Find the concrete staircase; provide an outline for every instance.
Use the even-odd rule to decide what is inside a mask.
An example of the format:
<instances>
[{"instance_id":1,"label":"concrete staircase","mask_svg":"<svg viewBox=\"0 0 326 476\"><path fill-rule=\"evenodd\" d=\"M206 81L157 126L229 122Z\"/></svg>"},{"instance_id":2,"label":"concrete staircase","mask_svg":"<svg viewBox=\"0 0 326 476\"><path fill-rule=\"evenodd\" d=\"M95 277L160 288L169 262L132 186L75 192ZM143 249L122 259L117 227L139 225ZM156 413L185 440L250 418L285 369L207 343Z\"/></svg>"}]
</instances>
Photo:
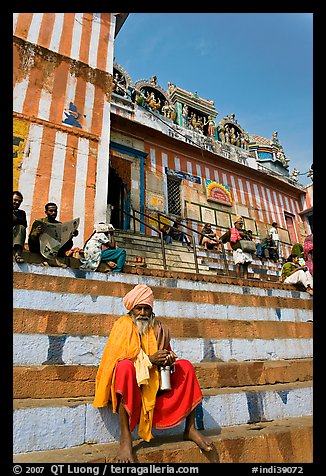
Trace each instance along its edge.
<instances>
[{"instance_id":1,"label":"concrete staircase","mask_svg":"<svg viewBox=\"0 0 326 476\"><path fill-rule=\"evenodd\" d=\"M119 230L116 235L116 242L118 246L126 249L127 253L127 264L138 267L137 258L142 258L144 266L149 269L164 269L162 256L161 241L159 237L148 236L137 233L127 232ZM195 264L194 254L179 242L173 241L173 243L165 246L166 259L167 263L167 270L170 271L194 273L196 269ZM196 245L199 271L201 275L223 275L227 274L222 253L215 251L205 251L202 246ZM282 265L279 263L275 263L266 260L262 261L254 256L253 261L248 270L251 278L275 281L279 281L279 278ZM235 267L233 263L232 252L225 244L225 249L228 266L228 274L235 277Z\"/></svg>"},{"instance_id":2,"label":"concrete staircase","mask_svg":"<svg viewBox=\"0 0 326 476\"><path fill-rule=\"evenodd\" d=\"M250 279L246 281L214 274L195 275L188 265L176 267L177 271L156 269L152 250L143 250L148 268L130 267L127 273L84 272L74 268L44 267L29 263L14 265L14 462L55 463L84 463L111 462L115 453L119 435L118 418L107 409L95 409L92 404L96 371L109 333L115 319L124 313L122 298L135 284L144 283L153 288L156 316L171 327L172 347L179 358L186 358L193 362L205 399L196 414L197 425L214 440L215 450L209 455L202 454L194 443L182 441L183 424L165 431L154 430L155 439L148 443L141 442L134 433L137 462L171 463L230 462L295 463L312 462L312 299L308 294L278 282ZM130 258L133 244L124 237L124 244ZM192 252L180 251L190 259ZM147 242L157 242L156 238L147 238Z\"/></svg>"}]
</instances>

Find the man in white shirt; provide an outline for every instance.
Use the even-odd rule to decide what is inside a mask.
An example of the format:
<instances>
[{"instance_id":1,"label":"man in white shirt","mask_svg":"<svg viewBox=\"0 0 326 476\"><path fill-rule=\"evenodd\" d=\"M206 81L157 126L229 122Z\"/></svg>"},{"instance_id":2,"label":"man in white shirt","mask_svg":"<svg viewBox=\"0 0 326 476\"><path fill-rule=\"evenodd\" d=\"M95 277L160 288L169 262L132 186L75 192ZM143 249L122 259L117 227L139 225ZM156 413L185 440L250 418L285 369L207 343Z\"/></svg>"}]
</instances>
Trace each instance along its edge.
<instances>
[{"instance_id":1,"label":"man in white shirt","mask_svg":"<svg viewBox=\"0 0 326 476\"><path fill-rule=\"evenodd\" d=\"M279 239L278 228L277 230L278 224L275 222L273 222L271 227L269 231L269 234L271 238L275 243L279 258L281 258L280 237Z\"/></svg>"}]
</instances>

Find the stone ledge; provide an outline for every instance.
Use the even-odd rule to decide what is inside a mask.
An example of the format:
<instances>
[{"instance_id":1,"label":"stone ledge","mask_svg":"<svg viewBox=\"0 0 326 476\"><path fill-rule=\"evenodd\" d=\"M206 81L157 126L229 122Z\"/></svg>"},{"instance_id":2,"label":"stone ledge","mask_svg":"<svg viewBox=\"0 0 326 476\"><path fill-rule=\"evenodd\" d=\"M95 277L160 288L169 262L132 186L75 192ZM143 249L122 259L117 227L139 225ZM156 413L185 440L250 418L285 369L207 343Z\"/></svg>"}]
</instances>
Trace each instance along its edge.
<instances>
[{"instance_id":1,"label":"stone ledge","mask_svg":"<svg viewBox=\"0 0 326 476\"><path fill-rule=\"evenodd\" d=\"M239 362L208 362L193 365L194 366L201 389L212 388L253 386L283 383L311 381L313 373L313 359L293 359L295 360ZM14 367L13 371L14 387L14 399L40 399L60 397L65 398L92 397L94 394L97 366L65 365L49 365L45 366L30 366Z\"/></svg>"},{"instance_id":2,"label":"stone ledge","mask_svg":"<svg viewBox=\"0 0 326 476\"><path fill-rule=\"evenodd\" d=\"M135 440L133 444L137 463L270 463L313 463L313 422L312 417L307 417L292 418L276 421L221 428L220 432L206 430L202 432L210 436L214 444L214 450L210 453L202 453L193 442L183 441L180 436L162 437L155 437L150 443L146 443L141 440ZM14 463L107 463L112 462L118 447L118 442L109 444L86 444L76 447L58 450L43 451L14 455L13 459Z\"/></svg>"}]
</instances>

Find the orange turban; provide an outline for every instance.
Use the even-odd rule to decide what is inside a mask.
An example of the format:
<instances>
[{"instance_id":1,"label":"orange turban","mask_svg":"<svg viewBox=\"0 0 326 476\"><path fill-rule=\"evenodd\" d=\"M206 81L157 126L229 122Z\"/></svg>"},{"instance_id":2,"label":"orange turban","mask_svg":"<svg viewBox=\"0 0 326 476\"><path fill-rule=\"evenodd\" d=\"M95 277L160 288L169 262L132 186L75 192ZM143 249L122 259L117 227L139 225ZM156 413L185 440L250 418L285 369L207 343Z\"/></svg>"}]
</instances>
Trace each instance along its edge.
<instances>
[{"instance_id":1,"label":"orange turban","mask_svg":"<svg viewBox=\"0 0 326 476\"><path fill-rule=\"evenodd\" d=\"M128 311L132 310L136 305L143 304L148 304L153 310L154 298L152 290L149 286L141 284L137 284L130 292L128 292L125 296L123 300L124 305Z\"/></svg>"}]
</instances>

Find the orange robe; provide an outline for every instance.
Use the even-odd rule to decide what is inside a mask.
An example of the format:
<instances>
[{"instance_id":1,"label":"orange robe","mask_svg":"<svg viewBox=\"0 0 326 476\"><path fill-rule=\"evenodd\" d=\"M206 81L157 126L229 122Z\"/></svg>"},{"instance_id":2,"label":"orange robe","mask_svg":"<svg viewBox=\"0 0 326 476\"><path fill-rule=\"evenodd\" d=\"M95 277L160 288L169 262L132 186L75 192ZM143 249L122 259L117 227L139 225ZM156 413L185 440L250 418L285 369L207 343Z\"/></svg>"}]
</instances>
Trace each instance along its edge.
<instances>
[{"instance_id":1,"label":"orange robe","mask_svg":"<svg viewBox=\"0 0 326 476\"><path fill-rule=\"evenodd\" d=\"M117 361L128 359L134 361L142 348L147 355L153 355L158 349L157 340L152 327L141 340L137 329L129 315L124 315L117 320L113 326L106 345L103 354L96 377L96 385L95 396L93 404L94 407L106 407L111 401L113 414L117 412L117 400L115 392L115 378ZM156 396L159 386L159 373L156 365L149 369L150 377L148 384L140 386L142 405L138 431L139 436L146 441L150 441L153 437L151 433Z\"/></svg>"}]
</instances>

